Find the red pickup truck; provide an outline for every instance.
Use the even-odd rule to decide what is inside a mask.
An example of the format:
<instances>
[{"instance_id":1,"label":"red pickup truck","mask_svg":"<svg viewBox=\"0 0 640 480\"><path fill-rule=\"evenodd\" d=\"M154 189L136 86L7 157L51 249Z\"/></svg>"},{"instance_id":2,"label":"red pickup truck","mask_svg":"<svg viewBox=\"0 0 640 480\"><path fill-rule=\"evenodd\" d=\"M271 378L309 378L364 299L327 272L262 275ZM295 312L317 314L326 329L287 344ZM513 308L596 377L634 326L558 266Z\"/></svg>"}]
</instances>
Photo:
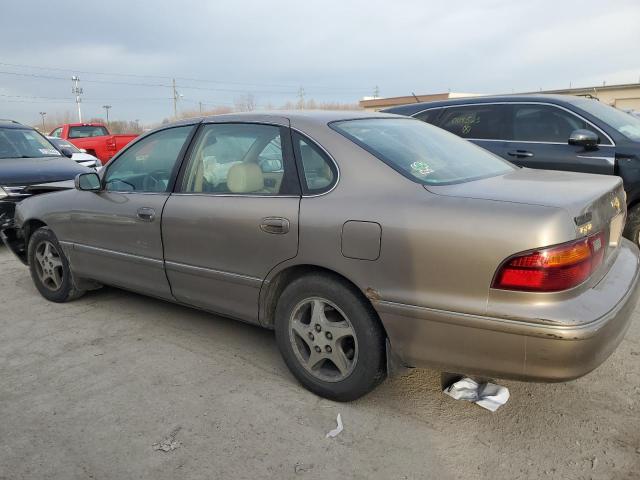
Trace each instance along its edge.
<instances>
[{"instance_id":1,"label":"red pickup truck","mask_svg":"<svg viewBox=\"0 0 640 480\"><path fill-rule=\"evenodd\" d=\"M115 154L138 136L135 134L120 134L112 135L104 124L96 123L73 123L71 124L65 124L54 129L49 135L53 137L64 139L70 142L80 149L84 149L88 153L95 156L100 159L103 165L109 162Z\"/></svg>"}]
</instances>

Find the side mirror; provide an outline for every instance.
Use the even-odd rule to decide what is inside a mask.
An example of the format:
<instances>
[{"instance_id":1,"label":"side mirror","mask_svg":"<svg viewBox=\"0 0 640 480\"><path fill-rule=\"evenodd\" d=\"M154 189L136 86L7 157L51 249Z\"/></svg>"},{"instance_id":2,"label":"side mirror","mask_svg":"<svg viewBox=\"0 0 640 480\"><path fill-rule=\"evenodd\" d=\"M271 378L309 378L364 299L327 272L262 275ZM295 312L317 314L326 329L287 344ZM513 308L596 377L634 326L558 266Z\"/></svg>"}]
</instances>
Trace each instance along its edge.
<instances>
[{"instance_id":1,"label":"side mirror","mask_svg":"<svg viewBox=\"0 0 640 480\"><path fill-rule=\"evenodd\" d=\"M78 174L75 178L74 182L76 190L87 191L101 191L101 182L100 178L97 173L91 172Z\"/></svg>"},{"instance_id":2,"label":"side mirror","mask_svg":"<svg viewBox=\"0 0 640 480\"><path fill-rule=\"evenodd\" d=\"M60 151L62 154L63 155L68 158L72 158L74 152L71 149L62 147Z\"/></svg>"},{"instance_id":3,"label":"side mirror","mask_svg":"<svg viewBox=\"0 0 640 480\"><path fill-rule=\"evenodd\" d=\"M570 136L568 141L569 145L580 146L584 147L586 149L595 149L600 141L599 136L595 133L589 130L583 129L579 129L572 132Z\"/></svg>"}]
</instances>

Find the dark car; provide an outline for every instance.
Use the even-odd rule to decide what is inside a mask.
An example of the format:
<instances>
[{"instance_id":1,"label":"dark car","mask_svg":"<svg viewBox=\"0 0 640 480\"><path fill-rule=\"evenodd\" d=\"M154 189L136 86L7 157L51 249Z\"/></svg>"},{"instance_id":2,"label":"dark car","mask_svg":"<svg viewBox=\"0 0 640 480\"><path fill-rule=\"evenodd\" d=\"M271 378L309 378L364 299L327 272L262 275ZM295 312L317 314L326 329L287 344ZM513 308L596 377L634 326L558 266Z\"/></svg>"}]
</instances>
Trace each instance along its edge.
<instances>
[{"instance_id":1,"label":"dark car","mask_svg":"<svg viewBox=\"0 0 640 480\"><path fill-rule=\"evenodd\" d=\"M387 112L412 116L449 131L470 141L522 167L617 175L623 179L629 213L624 235L638 244L640 240L640 119L596 100L583 97L556 95L515 95L507 96L477 97L443 101L411 104L384 110Z\"/></svg>"},{"instance_id":2,"label":"dark car","mask_svg":"<svg viewBox=\"0 0 640 480\"><path fill-rule=\"evenodd\" d=\"M12 221L16 202L37 192L34 186L38 185L40 190L46 190L50 188L40 185L74 179L77 174L92 171L68 158L59 151L42 135L34 129L11 120L0 120L0 227L8 225Z\"/></svg>"}]
</instances>

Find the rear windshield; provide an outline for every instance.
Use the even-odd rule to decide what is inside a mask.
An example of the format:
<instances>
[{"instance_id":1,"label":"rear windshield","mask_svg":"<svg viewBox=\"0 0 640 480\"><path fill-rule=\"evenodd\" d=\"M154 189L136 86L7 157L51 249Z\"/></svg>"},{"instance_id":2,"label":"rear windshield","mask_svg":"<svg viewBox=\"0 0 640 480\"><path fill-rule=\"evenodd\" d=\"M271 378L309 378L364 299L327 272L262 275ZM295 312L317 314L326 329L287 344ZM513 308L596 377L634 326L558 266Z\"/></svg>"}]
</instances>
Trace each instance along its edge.
<instances>
[{"instance_id":1,"label":"rear windshield","mask_svg":"<svg viewBox=\"0 0 640 480\"><path fill-rule=\"evenodd\" d=\"M109 134L106 128L102 126L75 126L69 128L68 138L83 138L109 135Z\"/></svg>"},{"instance_id":2,"label":"rear windshield","mask_svg":"<svg viewBox=\"0 0 640 480\"><path fill-rule=\"evenodd\" d=\"M55 156L60 156L58 150L43 136L34 130L28 129L0 128L0 159L13 158L33 158Z\"/></svg>"},{"instance_id":3,"label":"rear windshield","mask_svg":"<svg viewBox=\"0 0 640 480\"><path fill-rule=\"evenodd\" d=\"M471 143L445 131L418 120L397 118L371 118L332 122L331 127L368 151L408 178L427 185L436 185L458 183L504 174L516 168L511 164L489 152Z\"/></svg>"}]
</instances>

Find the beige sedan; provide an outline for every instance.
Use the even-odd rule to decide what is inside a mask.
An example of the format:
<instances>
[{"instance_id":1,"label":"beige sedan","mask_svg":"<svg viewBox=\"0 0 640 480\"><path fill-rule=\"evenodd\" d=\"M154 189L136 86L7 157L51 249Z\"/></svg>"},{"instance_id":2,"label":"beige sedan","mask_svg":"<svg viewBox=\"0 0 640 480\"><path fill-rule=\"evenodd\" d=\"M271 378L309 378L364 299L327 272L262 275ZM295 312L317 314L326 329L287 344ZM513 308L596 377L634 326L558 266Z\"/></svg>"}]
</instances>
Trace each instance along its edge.
<instances>
[{"instance_id":1,"label":"beige sedan","mask_svg":"<svg viewBox=\"0 0 640 480\"><path fill-rule=\"evenodd\" d=\"M33 196L18 205L14 227L2 231L5 242L30 268L37 289L51 301L73 300L87 290L107 284L272 328L287 365L302 384L319 395L338 400L352 400L375 388L395 362L414 367L429 366L448 371L538 381L563 381L584 375L605 360L624 337L637 296L638 249L621 236L626 213L623 187L618 177L521 169L468 142L418 120L391 115L354 112L277 112L226 115L188 120L152 131L126 147L100 174L86 173L76 178L75 188Z\"/></svg>"}]
</instances>

